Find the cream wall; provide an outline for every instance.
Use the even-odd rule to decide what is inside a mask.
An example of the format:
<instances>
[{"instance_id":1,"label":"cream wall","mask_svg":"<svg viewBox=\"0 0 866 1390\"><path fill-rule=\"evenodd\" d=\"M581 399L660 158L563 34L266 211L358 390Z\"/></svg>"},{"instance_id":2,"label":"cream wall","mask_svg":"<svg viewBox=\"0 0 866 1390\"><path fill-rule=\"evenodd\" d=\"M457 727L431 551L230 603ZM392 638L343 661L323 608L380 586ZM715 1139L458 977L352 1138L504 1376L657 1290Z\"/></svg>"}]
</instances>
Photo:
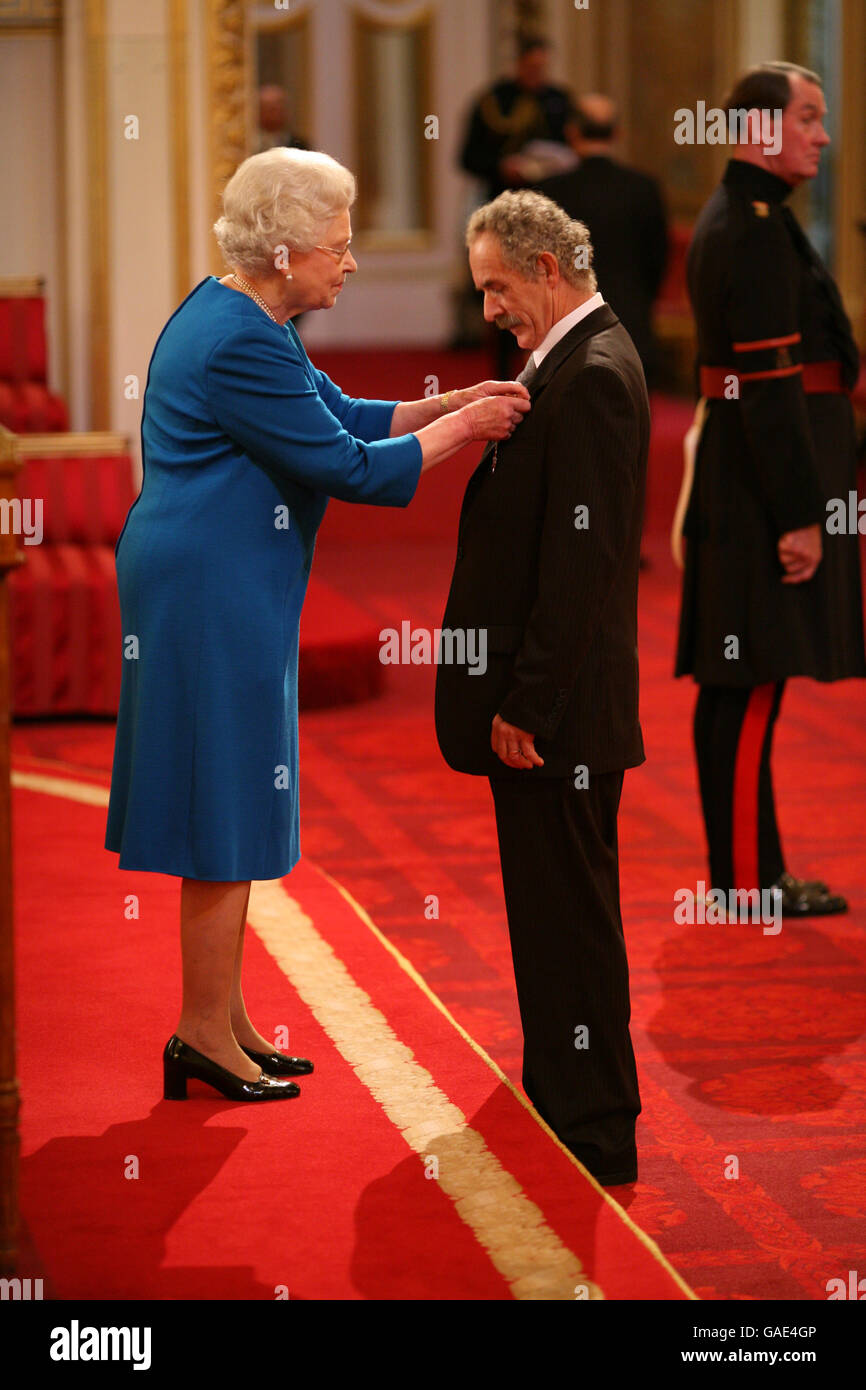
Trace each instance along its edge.
<instances>
[{"instance_id":1,"label":"cream wall","mask_svg":"<svg viewBox=\"0 0 866 1390\"><path fill-rule=\"evenodd\" d=\"M65 174L64 239L67 309L68 376L66 393L72 430L91 429L92 417L91 407L90 316L89 175L87 153L87 84L85 29L83 19L85 0L67 0L62 47L63 158Z\"/></svg>"},{"instance_id":2,"label":"cream wall","mask_svg":"<svg viewBox=\"0 0 866 1390\"><path fill-rule=\"evenodd\" d=\"M4 134L0 146L0 276L44 277L46 284L49 381L52 387L64 394L67 386L63 349L63 281L60 231L61 171L58 134L61 116L58 86L59 40L56 33L0 33L0 129Z\"/></svg>"},{"instance_id":3,"label":"cream wall","mask_svg":"<svg viewBox=\"0 0 866 1390\"><path fill-rule=\"evenodd\" d=\"M778 59L785 49L784 9L783 0L739 0L739 66L743 68L765 61Z\"/></svg>"},{"instance_id":4,"label":"cream wall","mask_svg":"<svg viewBox=\"0 0 866 1390\"><path fill-rule=\"evenodd\" d=\"M189 286L181 287L178 275L178 208L184 205L190 240L196 220L203 225L196 245L201 262L206 258L206 234L201 212L207 196L204 135L207 113L202 74L204 55L202 16L205 0L190 0L180 16L188 28L186 81L190 104L183 114L185 131L196 134L198 166L181 195L175 174L179 133L172 102L172 9L169 0L66 0L63 32L67 199L66 239L71 357L69 392L73 428L110 428L130 435L137 451L141 406L150 356L159 331ZM197 196L200 216L195 219L191 204Z\"/></svg>"},{"instance_id":5,"label":"cream wall","mask_svg":"<svg viewBox=\"0 0 866 1390\"><path fill-rule=\"evenodd\" d=\"M425 142L425 154L432 162L434 232L431 246L422 251L358 251L359 271L333 311L312 315L304 323L305 341L310 345L357 346L378 344L423 345L447 343L452 330L451 283L460 270L462 230L472 182L455 167L468 96L484 84L488 73L489 26L486 5L479 0L434 0L428 4L407 3L394 7L371 0L361 0L357 7L370 15L393 15L395 8L408 18L427 10L433 14L431 111L439 119L439 140ZM352 168L356 158L354 118L355 83L346 0L317 0L312 7L314 64L314 128L310 136L317 145Z\"/></svg>"},{"instance_id":6,"label":"cream wall","mask_svg":"<svg viewBox=\"0 0 866 1390\"><path fill-rule=\"evenodd\" d=\"M109 0L106 6L107 148L110 302L110 363L109 396L111 428L132 434L137 433L148 362L152 347L174 302L174 289L171 163L172 133L169 108L166 0L149 0L146 6L127 0Z\"/></svg>"},{"instance_id":7,"label":"cream wall","mask_svg":"<svg viewBox=\"0 0 866 1390\"><path fill-rule=\"evenodd\" d=\"M158 332L185 292L214 269L212 152L213 98L209 73L214 9L232 17L234 6L199 0L67 0L63 33L66 174L70 189L65 230L71 355L68 389L74 428L113 428L137 437L148 362ZM310 346L445 344L452 330L451 288L463 265L462 234L472 183L455 166L468 98L488 80L489 23L486 6L457 0L399 0L397 5L379 0L355 0L364 13L389 16L433 13L431 112L439 118L439 137L424 150L433 163L433 232L426 247L416 250L359 250L359 272L333 311L307 317L303 331ZM354 77L348 0L297 0L296 10L309 9L312 20L312 142L351 166L355 162ZM138 139L127 138L128 116L138 120Z\"/></svg>"}]
</instances>

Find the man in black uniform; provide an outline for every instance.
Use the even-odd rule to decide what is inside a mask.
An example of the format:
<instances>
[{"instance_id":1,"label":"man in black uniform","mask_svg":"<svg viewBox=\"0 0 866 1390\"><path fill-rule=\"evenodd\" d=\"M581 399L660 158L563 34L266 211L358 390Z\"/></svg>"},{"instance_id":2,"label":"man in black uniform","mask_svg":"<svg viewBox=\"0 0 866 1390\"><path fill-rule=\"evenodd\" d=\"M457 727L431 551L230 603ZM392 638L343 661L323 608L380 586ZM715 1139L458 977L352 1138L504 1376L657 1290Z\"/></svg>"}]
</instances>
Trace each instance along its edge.
<instances>
[{"instance_id":1,"label":"man in black uniform","mask_svg":"<svg viewBox=\"0 0 866 1390\"><path fill-rule=\"evenodd\" d=\"M507 188L531 182L533 173L521 159L521 153L531 141L542 140L566 146L568 125L574 118L574 107L569 91L547 82L547 68L550 45L546 39L523 38L518 45L518 61L515 77L498 81L477 100L470 113L460 159L461 168L485 182L488 195L491 199Z\"/></svg>"},{"instance_id":2,"label":"man in black uniform","mask_svg":"<svg viewBox=\"0 0 866 1390\"><path fill-rule=\"evenodd\" d=\"M695 712L694 737L714 889L780 889L783 915L807 916L846 910L847 903L821 882L797 880L786 872L776 821L770 765L773 730L787 677L806 676L823 681L866 676L858 539L827 526L829 503L856 488L854 423L848 394L858 377L858 354L836 285L784 202L793 187L817 174L822 149L830 141L822 124L826 110L819 77L791 64L773 63L751 70L738 81L726 103L728 111L781 111L781 133L754 125L729 162L724 178L698 219L688 258L688 287L697 322L701 396L708 402L685 524L686 556L676 675L691 673L701 686Z\"/></svg>"},{"instance_id":3,"label":"man in black uniform","mask_svg":"<svg viewBox=\"0 0 866 1390\"><path fill-rule=\"evenodd\" d=\"M505 189L531 184L544 176L545 168L523 152L533 141L543 141L567 147L569 123L574 119L574 106L569 91L548 82L549 40L529 36L519 40L516 73L514 77L500 80L480 96L470 111L460 158L462 169L485 183L487 199L492 199ZM508 379L512 374L513 337L506 331L496 330L496 374L499 379Z\"/></svg>"},{"instance_id":4,"label":"man in black uniform","mask_svg":"<svg viewBox=\"0 0 866 1390\"><path fill-rule=\"evenodd\" d=\"M538 191L556 201L570 217L586 224L593 240L595 272L607 300L627 330L639 352L649 384L654 381L655 355L652 328L652 307L664 277L668 255L667 216L658 183L653 177L625 165L612 155L618 128L618 115L613 100L602 94L581 95L576 102L576 131L571 142L580 162L576 169L549 177L538 185Z\"/></svg>"}]
</instances>

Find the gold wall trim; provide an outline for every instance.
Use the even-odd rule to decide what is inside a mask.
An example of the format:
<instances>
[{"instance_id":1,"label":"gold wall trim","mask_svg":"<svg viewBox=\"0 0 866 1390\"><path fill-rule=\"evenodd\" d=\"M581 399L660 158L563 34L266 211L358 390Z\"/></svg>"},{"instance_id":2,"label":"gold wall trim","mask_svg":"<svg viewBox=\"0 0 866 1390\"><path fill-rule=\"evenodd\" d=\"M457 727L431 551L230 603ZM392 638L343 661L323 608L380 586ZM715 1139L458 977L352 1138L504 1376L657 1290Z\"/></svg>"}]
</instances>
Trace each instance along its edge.
<instances>
[{"instance_id":1,"label":"gold wall trim","mask_svg":"<svg viewBox=\"0 0 866 1390\"><path fill-rule=\"evenodd\" d=\"M55 237L58 250L58 264L63 268L56 277L52 291L57 306L56 321L59 339L58 346L58 381L51 383L66 401L70 397L70 335L69 288L66 270L68 263L66 242L68 222L67 199L67 178L68 134L66 118L66 77L64 61L62 34L58 32L55 37L54 48L55 89L56 109L58 116L55 155L57 160L56 179Z\"/></svg>"},{"instance_id":2,"label":"gold wall trim","mask_svg":"<svg viewBox=\"0 0 866 1390\"><path fill-rule=\"evenodd\" d=\"M190 291L190 216L189 193L189 125L187 67L188 53L187 0L169 0L169 95L172 137L172 196L175 251L175 297L179 303Z\"/></svg>"},{"instance_id":3,"label":"gold wall trim","mask_svg":"<svg viewBox=\"0 0 866 1390\"><path fill-rule=\"evenodd\" d=\"M109 271L107 136L107 98L105 0L86 0L85 38L86 52L88 162L88 238L90 301L90 424L97 430L107 429L110 423L109 376L110 360Z\"/></svg>"},{"instance_id":4,"label":"gold wall trim","mask_svg":"<svg viewBox=\"0 0 866 1390\"><path fill-rule=\"evenodd\" d=\"M693 109L697 100L705 100L708 106L718 105L738 71L738 5L704 0L645 0L638 6L627 0L617 0L600 11L601 90L610 93L620 108L623 134L621 157L661 180L672 222L692 224L722 176L728 156L727 146L678 147L674 140L674 111L681 106ZM681 27L687 25L693 9L695 26L705 35L706 42L676 43Z\"/></svg>"},{"instance_id":5,"label":"gold wall trim","mask_svg":"<svg viewBox=\"0 0 866 1390\"><path fill-rule=\"evenodd\" d=\"M220 215L222 189L246 155L246 94L247 90L246 7L242 0L207 0L207 82L210 182L211 191L209 228ZM210 239L212 272L222 274L225 270L217 245L211 233Z\"/></svg>"},{"instance_id":6,"label":"gold wall trim","mask_svg":"<svg viewBox=\"0 0 866 1390\"><path fill-rule=\"evenodd\" d=\"M17 40L24 38L37 39L43 39L47 36L56 35L60 28L59 23L48 23L37 27L4 22L0 16L0 39L7 38L13 38Z\"/></svg>"},{"instance_id":7,"label":"gold wall trim","mask_svg":"<svg viewBox=\"0 0 866 1390\"><path fill-rule=\"evenodd\" d=\"M253 16L253 22L249 23L247 36L248 54L249 97L247 111L247 129L248 150L253 150L257 127L259 75L257 65L257 45L259 38L287 31L298 30L302 55L301 69L302 79L297 93L292 92L292 109L294 133L309 143L310 149L318 149L315 130L312 88L313 61L312 40L312 9L309 4L300 5L289 12L277 11L271 16Z\"/></svg>"},{"instance_id":8,"label":"gold wall trim","mask_svg":"<svg viewBox=\"0 0 866 1390\"><path fill-rule=\"evenodd\" d=\"M2 0L0 7L0 28L13 29L20 27L37 26L44 32L53 28L59 28L61 24L62 0Z\"/></svg>"},{"instance_id":9,"label":"gold wall trim","mask_svg":"<svg viewBox=\"0 0 866 1390\"><path fill-rule=\"evenodd\" d=\"M355 240L360 250L426 251L435 243L436 231L433 220L433 165L438 142L425 140L422 123L427 114L434 114L433 95L436 88L433 66L435 13L428 5L423 4L406 13L374 14L357 8L352 11L353 99L355 142L353 168L358 178L357 229ZM370 161L363 139L363 108L366 103L363 51L365 33L383 28L408 31L418 34L420 41L420 80L417 93L417 156L421 172L420 189L422 226L405 232L396 232L369 227L364 188Z\"/></svg>"},{"instance_id":10,"label":"gold wall trim","mask_svg":"<svg viewBox=\"0 0 866 1390\"><path fill-rule=\"evenodd\" d=\"M0 277L0 298L19 298L40 297L44 296L46 282L43 277Z\"/></svg>"},{"instance_id":11,"label":"gold wall trim","mask_svg":"<svg viewBox=\"0 0 866 1390\"><path fill-rule=\"evenodd\" d=\"M19 456L19 436L0 423L0 463L8 463L10 460L14 462Z\"/></svg>"},{"instance_id":12,"label":"gold wall trim","mask_svg":"<svg viewBox=\"0 0 866 1390\"><path fill-rule=\"evenodd\" d=\"M129 448L129 437L113 431L92 431L88 432L61 432L22 434L17 439L19 453L22 458L76 457L92 455L105 456L128 454Z\"/></svg>"},{"instance_id":13,"label":"gold wall trim","mask_svg":"<svg viewBox=\"0 0 866 1390\"><path fill-rule=\"evenodd\" d=\"M866 240L857 223L866 219L866 141L864 137L862 104L866 75L866 11L862 0L843 0L841 25L842 47L841 69L842 107L838 124L839 140L834 214L836 249L836 277L852 318L852 327L861 349L866 346Z\"/></svg>"}]
</instances>

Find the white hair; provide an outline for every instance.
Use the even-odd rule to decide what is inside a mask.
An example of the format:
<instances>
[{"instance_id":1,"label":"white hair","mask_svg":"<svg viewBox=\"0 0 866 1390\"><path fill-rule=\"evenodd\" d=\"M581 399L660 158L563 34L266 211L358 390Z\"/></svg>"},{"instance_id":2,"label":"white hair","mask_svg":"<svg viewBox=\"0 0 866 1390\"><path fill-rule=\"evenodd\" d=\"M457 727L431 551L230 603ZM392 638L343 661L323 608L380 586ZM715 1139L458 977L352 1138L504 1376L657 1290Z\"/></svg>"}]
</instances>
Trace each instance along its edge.
<instances>
[{"instance_id":1,"label":"white hair","mask_svg":"<svg viewBox=\"0 0 866 1390\"><path fill-rule=\"evenodd\" d=\"M223 214L212 227L226 264L251 274L264 274L274 268L275 248L283 245L290 250L309 251L317 244L328 224L355 201L356 183L354 175L326 153L278 146L250 157L240 164L223 191Z\"/></svg>"}]
</instances>

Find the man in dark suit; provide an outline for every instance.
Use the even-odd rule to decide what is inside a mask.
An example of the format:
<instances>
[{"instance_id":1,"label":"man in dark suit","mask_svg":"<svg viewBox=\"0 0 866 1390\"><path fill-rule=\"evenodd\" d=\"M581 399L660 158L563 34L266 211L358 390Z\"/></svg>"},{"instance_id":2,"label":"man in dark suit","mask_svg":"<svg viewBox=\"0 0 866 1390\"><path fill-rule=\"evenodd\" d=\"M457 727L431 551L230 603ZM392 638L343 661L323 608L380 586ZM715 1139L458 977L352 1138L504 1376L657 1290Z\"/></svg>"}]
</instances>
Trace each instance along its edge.
<instances>
[{"instance_id":1,"label":"man in dark suit","mask_svg":"<svg viewBox=\"0 0 866 1390\"><path fill-rule=\"evenodd\" d=\"M451 768L489 778L495 806L507 914L524 1038L523 1084L540 1115L600 1183L610 1186L636 1179L635 1121L641 1106L629 1027L628 970L619 903L617 819L624 769L645 761L638 715L637 586L650 414L643 372L631 339L596 289L587 229L537 192L506 191L473 214L466 233L474 284L484 293L484 317L513 332L520 347L533 353L520 378L529 388L532 408L510 438L486 450L466 489L460 520L457 559L442 628L486 630L487 669L438 665L435 722L440 747Z\"/></svg>"},{"instance_id":2,"label":"man in dark suit","mask_svg":"<svg viewBox=\"0 0 866 1390\"><path fill-rule=\"evenodd\" d=\"M616 160L612 154L618 128L617 110L609 96L590 94L578 98L572 145L581 160L577 168L542 181L537 189L558 203L571 218L583 221L588 227L594 251L594 268L606 299L634 341L650 382L655 371L655 347L652 330L652 307L664 277L668 255L668 225L664 204L657 180Z\"/></svg>"}]
</instances>

